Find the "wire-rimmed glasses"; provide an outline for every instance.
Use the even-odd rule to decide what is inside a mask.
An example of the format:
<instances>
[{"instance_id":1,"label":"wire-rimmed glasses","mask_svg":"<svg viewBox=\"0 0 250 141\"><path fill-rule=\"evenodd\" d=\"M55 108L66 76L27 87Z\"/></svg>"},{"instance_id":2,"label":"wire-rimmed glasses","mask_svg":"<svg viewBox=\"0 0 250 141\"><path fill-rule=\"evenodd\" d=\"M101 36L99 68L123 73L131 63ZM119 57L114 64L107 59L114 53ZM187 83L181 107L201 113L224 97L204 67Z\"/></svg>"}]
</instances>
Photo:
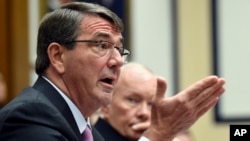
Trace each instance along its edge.
<instances>
[{"instance_id":1,"label":"wire-rimmed glasses","mask_svg":"<svg viewBox=\"0 0 250 141\"><path fill-rule=\"evenodd\" d=\"M97 40L75 40L69 43L80 42L84 42L93 43L97 45L93 47L93 51L99 55L101 57L108 55L112 55L114 51L115 48L120 54L125 64L128 60L128 56L131 54L130 51L125 48L121 47L114 46L116 45L112 43L107 41Z\"/></svg>"}]
</instances>

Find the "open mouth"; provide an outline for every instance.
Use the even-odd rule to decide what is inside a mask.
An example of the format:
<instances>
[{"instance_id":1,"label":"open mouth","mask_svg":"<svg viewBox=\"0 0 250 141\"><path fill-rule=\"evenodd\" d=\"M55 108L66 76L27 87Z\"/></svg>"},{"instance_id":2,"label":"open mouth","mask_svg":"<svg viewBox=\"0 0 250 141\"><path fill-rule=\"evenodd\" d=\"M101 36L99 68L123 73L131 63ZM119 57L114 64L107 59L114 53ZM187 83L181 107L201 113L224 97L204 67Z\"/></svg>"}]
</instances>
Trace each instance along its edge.
<instances>
[{"instance_id":1,"label":"open mouth","mask_svg":"<svg viewBox=\"0 0 250 141\"><path fill-rule=\"evenodd\" d=\"M109 78L104 78L106 79L102 79L101 81L110 85L114 84L113 83L113 79Z\"/></svg>"}]
</instances>

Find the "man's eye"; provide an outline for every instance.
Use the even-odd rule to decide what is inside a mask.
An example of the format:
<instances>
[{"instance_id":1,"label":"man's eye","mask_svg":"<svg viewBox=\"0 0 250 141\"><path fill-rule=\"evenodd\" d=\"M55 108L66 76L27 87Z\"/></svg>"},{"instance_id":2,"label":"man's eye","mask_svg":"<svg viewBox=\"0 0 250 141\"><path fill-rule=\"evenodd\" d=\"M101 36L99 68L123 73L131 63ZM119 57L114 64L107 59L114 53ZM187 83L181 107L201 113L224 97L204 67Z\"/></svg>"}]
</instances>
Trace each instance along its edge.
<instances>
[{"instance_id":1,"label":"man's eye","mask_svg":"<svg viewBox=\"0 0 250 141\"><path fill-rule=\"evenodd\" d=\"M98 47L101 49L108 49L109 48L108 43L104 42L101 42Z\"/></svg>"},{"instance_id":2,"label":"man's eye","mask_svg":"<svg viewBox=\"0 0 250 141\"><path fill-rule=\"evenodd\" d=\"M153 103L154 102L149 102L148 105L150 107L152 107Z\"/></svg>"},{"instance_id":3,"label":"man's eye","mask_svg":"<svg viewBox=\"0 0 250 141\"><path fill-rule=\"evenodd\" d=\"M136 99L132 98L128 98L127 100L131 103L136 103L138 101Z\"/></svg>"}]
</instances>

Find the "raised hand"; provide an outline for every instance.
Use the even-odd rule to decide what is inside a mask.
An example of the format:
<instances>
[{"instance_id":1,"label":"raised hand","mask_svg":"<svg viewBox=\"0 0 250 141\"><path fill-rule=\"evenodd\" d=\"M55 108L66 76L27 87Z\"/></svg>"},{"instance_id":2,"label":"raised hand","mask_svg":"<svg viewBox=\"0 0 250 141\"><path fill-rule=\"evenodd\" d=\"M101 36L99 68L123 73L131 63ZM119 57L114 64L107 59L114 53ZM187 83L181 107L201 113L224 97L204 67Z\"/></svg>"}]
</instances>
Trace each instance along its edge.
<instances>
[{"instance_id":1,"label":"raised hand","mask_svg":"<svg viewBox=\"0 0 250 141\"><path fill-rule=\"evenodd\" d=\"M189 128L205 113L210 109L215 106L220 96L225 90L223 86L225 84L225 80L216 76L209 76L195 83L175 96L168 98L164 97L167 86L166 82L163 78L159 77L157 79L157 91L153 101L152 113L151 118L151 126L144 132L144 136L148 137L152 141L171 141L179 133Z\"/></svg>"}]
</instances>

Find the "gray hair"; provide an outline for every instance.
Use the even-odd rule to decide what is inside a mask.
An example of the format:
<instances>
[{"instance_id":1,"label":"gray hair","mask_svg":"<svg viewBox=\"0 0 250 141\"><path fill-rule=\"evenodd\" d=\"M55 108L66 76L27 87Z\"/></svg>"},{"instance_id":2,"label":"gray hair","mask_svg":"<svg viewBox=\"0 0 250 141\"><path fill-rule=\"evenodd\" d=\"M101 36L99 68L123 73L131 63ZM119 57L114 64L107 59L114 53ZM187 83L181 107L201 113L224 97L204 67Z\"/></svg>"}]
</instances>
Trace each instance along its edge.
<instances>
[{"instance_id":1,"label":"gray hair","mask_svg":"<svg viewBox=\"0 0 250 141\"><path fill-rule=\"evenodd\" d=\"M67 44L70 42L74 41L81 31L80 26L81 22L86 15L97 15L107 20L113 24L117 30L123 32L123 24L121 20L117 15L107 8L97 4L81 2L72 2L62 6L58 9L45 15L40 24L38 32L37 41L37 49L36 68L36 73L39 75L43 74L49 65L50 61L48 57L47 50L48 46L53 42L56 42L62 45L69 50L74 48L75 44Z\"/></svg>"}]
</instances>

